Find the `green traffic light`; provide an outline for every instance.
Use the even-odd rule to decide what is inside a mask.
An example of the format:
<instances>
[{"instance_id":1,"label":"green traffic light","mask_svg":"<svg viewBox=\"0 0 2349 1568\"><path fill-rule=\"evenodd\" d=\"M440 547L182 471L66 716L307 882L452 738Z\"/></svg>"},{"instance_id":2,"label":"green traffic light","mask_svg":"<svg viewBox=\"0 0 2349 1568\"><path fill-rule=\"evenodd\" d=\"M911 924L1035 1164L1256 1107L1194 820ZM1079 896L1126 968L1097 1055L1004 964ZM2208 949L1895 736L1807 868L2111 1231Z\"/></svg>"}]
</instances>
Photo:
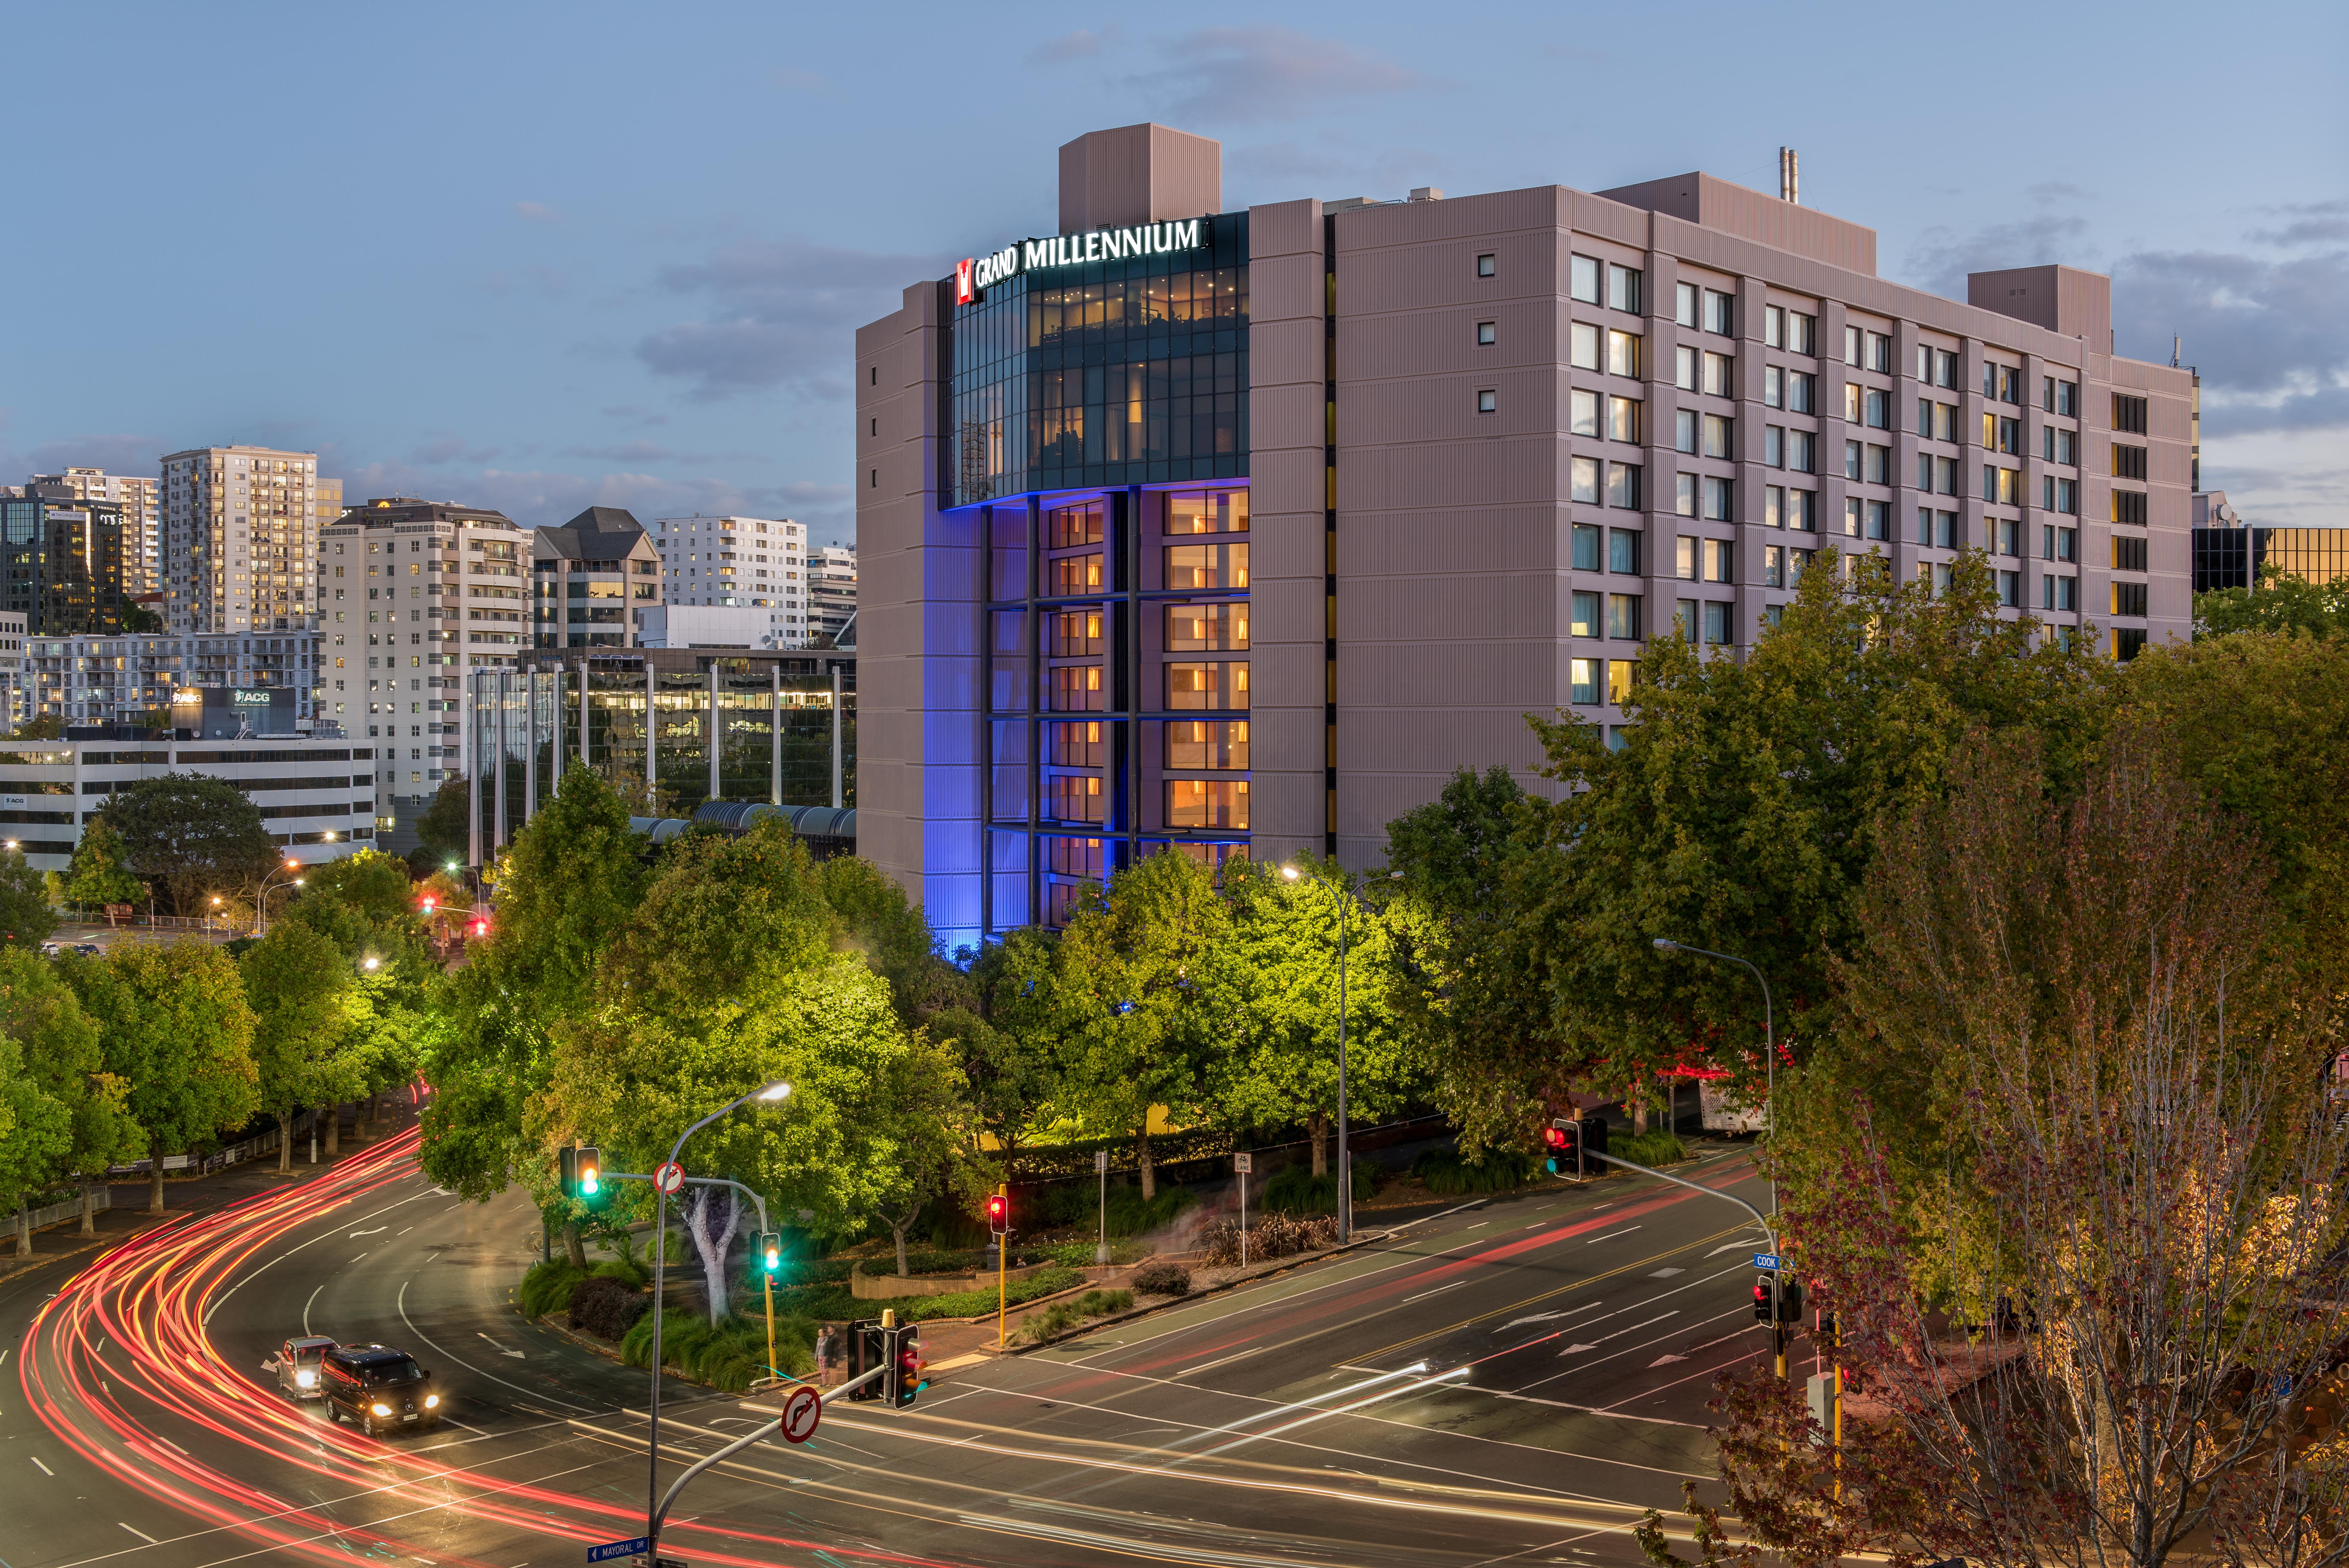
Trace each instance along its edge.
<instances>
[{"instance_id":1,"label":"green traffic light","mask_svg":"<svg viewBox=\"0 0 2349 1568\"><path fill-rule=\"evenodd\" d=\"M596 1173L592 1168L582 1175L581 1187L584 1193L591 1197L598 1194L600 1183Z\"/></svg>"}]
</instances>

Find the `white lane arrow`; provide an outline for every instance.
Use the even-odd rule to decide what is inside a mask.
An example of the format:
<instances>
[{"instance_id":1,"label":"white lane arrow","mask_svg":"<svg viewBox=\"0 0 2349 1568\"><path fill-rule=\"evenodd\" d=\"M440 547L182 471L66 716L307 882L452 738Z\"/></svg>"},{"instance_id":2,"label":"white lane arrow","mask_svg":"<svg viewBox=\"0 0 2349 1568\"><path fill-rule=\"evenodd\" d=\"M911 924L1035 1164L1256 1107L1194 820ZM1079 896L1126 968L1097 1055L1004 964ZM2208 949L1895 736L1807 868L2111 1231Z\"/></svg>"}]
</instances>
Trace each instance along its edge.
<instances>
[{"instance_id":1,"label":"white lane arrow","mask_svg":"<svg viewBox=\"0 0 2349 1568\"><path fill-rule=\"evenodd\" d=\"M388 1229L388 1225L367 1230L355 1231L348 1233L351 1238L355 1238L381 1233Z\"/></svg>"}]
</instances>

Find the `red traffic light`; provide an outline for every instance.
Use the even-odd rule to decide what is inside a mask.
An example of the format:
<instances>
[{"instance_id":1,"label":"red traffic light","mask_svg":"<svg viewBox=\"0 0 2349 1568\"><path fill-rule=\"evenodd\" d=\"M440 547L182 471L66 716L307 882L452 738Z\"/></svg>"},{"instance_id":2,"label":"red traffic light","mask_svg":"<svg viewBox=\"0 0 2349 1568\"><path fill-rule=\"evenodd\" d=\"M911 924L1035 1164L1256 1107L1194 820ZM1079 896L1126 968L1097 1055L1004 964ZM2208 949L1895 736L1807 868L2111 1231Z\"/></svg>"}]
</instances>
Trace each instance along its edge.
<instances>
[{"instance_id":1,"label":"red traffic light","mask_svg":"<svg viewBox=\"0 0 2349 1568\"><path fill-rule=\"evenodd\" d=\"M489 931L489 922L485 917L474 920L471 929L471 935L477 938L486 936Z\"/></svg>"},{"instance_id":2,"label":"red traffic light","mask_svg":"<svg viewBox=\"0 0 2349 1568\"><path fill-rule=\"evenodd\" d=\"M985 1201L986 1217L991 1233L998 1236L1006 1235L1009 1230L1009 1210L1008 1196L999 1193L988 1195Z\"/></svg>"},{"instance_id":3,"label":"red traffic light","mask_svg":"<svg viewBox=\"0 0 2349 1568\"><path fill-rule=\"evenodd\" d=\"M435 895L426 894L420 902L420 909L422 913L429 915L435 912L437 901Z\"/></svg>"},{"instance_id":4,"label":"red traffic light","mask_svg":"<svg viewBox=\"0 0 2349 1568\"><path fill-rule=\"evenodd\" d=\"M1565 1130L1556 1127L1551 1127L1544 1130L1544 1138L1545 1147L1553 1152L1564 1150L1568 1146L1568 1137Z\"/></svg>"}]
</instances>

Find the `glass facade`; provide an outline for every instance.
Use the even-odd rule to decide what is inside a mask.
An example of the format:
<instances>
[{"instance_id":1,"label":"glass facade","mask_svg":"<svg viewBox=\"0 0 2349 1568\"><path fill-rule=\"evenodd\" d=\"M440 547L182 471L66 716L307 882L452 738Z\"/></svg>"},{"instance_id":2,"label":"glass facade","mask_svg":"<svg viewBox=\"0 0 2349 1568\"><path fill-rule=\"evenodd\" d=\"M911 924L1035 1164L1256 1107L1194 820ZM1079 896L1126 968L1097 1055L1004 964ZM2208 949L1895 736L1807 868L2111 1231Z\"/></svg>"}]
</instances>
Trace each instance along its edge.
<instances>
[{"instance_id":1,"label":"glass facade","mask_svg":"<svg viewBox=\"0 0 2349 1568\"><path fill-rule=\"evenodd\" d=\"M2192 585L2195 593L2255 585L2261 572L2269 566L2313 583L2325 583L2349 578L2349 528L2320 527L2313 528L2199 528L2192 531Z\"/></svg>"},{"instance_id":2,"label":"glass facade","mask_svg":"<svg viewBox=\"0 0 2349 1568\"><path fill-rule=\"evenodd\" d=\"M940 488L949 509L1038 491L1240 478L1247 474L1247 214L1214 216L1200 248L1043 269L1015 274L952 313L951 410Z\"/></svg>"}]
</instances>

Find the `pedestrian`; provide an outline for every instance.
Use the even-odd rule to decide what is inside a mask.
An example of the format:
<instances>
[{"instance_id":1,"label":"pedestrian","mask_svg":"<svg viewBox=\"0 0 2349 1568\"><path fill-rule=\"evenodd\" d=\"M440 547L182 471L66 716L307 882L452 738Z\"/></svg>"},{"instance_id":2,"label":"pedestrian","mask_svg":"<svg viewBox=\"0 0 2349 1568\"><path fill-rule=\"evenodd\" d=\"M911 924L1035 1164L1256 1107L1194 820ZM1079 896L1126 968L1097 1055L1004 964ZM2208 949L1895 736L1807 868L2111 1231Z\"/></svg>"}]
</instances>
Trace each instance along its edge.
<instances>
[{"instance_id":1,"label":"pedestrian","mask_svg":"<svg viewBox=\"0 0 2349 1568\"><path fill-rule=\"evenodd\" d=\"M815 1379L819 1388L829 1387L832 1381L831 1369L836 1344L836 1337L833 1326L827 1322L820 1329L814 1343Z\"/></svg>"}]
</instances>

